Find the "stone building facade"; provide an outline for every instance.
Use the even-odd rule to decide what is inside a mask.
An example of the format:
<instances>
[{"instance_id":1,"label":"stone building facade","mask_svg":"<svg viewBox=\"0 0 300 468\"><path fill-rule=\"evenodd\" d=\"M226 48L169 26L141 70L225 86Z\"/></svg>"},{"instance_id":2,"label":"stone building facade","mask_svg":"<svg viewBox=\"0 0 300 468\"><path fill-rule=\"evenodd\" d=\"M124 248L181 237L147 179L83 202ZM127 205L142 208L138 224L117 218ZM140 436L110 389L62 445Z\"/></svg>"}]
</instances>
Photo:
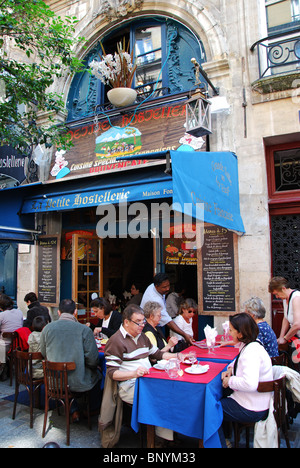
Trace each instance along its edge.
<instances>
[{"instance_id":1,"label":"stone building facade","mask_svg":"<svg viewBox=\"0 0 300 468\"><path fill-rule=\"evenodd\" d=\"M75 34L85 37L87 46L76 51L79 58L85 57L102 40L115 30L124 28L133 21L157 18L174 20L181 25L202 43L206 56L201 66L219 93L219 97L214 100L215 109L212 114L212 133L210 137L210 151L232 151L238 156L240 207L246 233L238 238L238 256L239 296L240 304L253 295L262 297L267 309L267 319L272 324L272 302L268 290L268 282L272 274L294 274L292 280L296 282L299 277L297 271L298 259L293 265L291 270L279 271L280 264L273 270L277 256L282 256L282 238L273 231L287 232L290 222L299 228L300 208L300 190L299 183L292 183L283 190L272 190L274 168L277 164L276 181L283 175L279 166L281 156L280 151L287 151L287 164L295 179L299 182L300 146L299 120L300 100L297 90L300 80L298 65L300 48L299 19L299 1L239 0L132 0L46 0L47 4L60 16L75 16L79 19ZM18 302L21 306L25 293L32 289L36 275L35 260L36 248L33 244L28 250L22 246L19 251L18 274ZM60 212L53 214L38 214L35 221L48 234L60 234L62 230L62 216ZM67 105L73 77L67 76L56 83L55 89L63 93ZM295 254L287 253L284 263L290 263L292 258L299 257L298 246L294 247L294 239L289 237L287 250L292 250ZM282 64L279 52L285 51L288 46L293 50ZM280 217L283 227L279 228L272 224L274 218ZM220 328L224 317L216 316L214 322ZM275 37L258 42L270 36ZM291 222L285 216L292 216Z\"/></svg>"}]
</instances>

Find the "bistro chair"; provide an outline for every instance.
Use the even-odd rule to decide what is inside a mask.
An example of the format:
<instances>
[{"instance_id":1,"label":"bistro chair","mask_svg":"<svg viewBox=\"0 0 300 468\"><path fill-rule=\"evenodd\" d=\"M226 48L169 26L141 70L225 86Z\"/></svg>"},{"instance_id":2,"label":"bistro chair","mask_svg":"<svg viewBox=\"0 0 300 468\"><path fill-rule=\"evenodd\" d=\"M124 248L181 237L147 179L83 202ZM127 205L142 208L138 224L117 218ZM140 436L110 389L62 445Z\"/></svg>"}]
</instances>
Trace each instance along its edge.
<instances>
[{"instance_id":1,"label":"bistro chair","mask_svg":"<svg viewBox=\"0 0 300 468\"><path fill-rule=\"evenodd\" d=\"M65 410L67 436L66 441L66 445L70 446L70 410L75 398L83 396L86 397L87 405L87 412L89 429L91 429L89 398L89 392L75 393L70 390L68 382L68 372L76 369L76 365L75 362L57 362L43 361L43 365L45 389L45 409L44 422L42 434L43 439L45 436L46 428L49 406L49 402L51 399L63 405ZM58 415L59 413L59 406L57 405Z\"/></svg>"},{"instance_id":2,"label":"bistro chair","mask_svg":"<svg viewBox=\"0 0 300 468\"><path fill-rule=\"evenodd\" d=\"M15 332L3 332L1 336L7 340L10 340L9 348L6 353L6 359L8 363L9 367L10 382L10 386L12 386L13 373L14 359L13 350L15 349L15 345L17 338L17 333Z\"/></svg>"},{"instance_id":3,"label":"bistro chair","mask_svg":"<svg viewBox=\"0 0 300 468\"><path fill-rule=\"evenodd\" d=\"M289 366L289 357L287 352L282 350L279 350L279 355L271 358L272 363L273 367L274 365L281 366Z\"/></svg>"},{"instance_id":4,"label":"bistro chair","mask_svg":"<svg viewBox=\"0 0 300 468\"><path fill-rule=\"evenodd\" d=\"M265 382L260 382L258 386L257 391L262 393L267 392L274 392L274 416L276 423L277 427L278 439L278 446L280 449L280 434L282 430L286 443L288 449L290 446L287 429L288 425L286 414L286 379L284 375L282 378L273 381ZM250 428L255 426L256 423L244 423L240 422L233 424L234 430L235 448L238 448L240 439L240 435L243 429L246 429L246 447L249 448L249 432Z\"/></svg>"},{"instance_id":5,"label":"bistro chair","mask_svg":"<svg viewBox=\"0 0 300 468\"><path fill-rule=\"evenodd\" d=\"M15 396L12 419L15 419L17 403L19 392L19 386L24 385L29 394L30 406L30 428L33 428L33 411L35 400L35 395L38 391L38 404L40 401L40 389L44 382L44 378L38 379L33 378L33 360L42 360L43 358L42 354L38 352L34 353L30 353L23 351L13 350L14 357L15 373Z\"/></svg>"}]
</instances>

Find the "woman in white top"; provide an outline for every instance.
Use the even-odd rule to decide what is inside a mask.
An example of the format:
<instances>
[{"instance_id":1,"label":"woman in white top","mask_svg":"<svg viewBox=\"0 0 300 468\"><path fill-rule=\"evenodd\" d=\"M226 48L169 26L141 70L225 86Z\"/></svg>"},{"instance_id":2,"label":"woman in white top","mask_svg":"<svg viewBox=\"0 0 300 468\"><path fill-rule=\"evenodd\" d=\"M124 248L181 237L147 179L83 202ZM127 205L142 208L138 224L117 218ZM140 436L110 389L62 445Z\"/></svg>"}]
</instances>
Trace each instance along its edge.
<instances>
[{"instance_id":1,"label":"woman in white top","mask_svg":"<svg viewBox=\"0 0 300 468\"><path fill-rule=\"evenodd\" d=\"M296 334L300 339L300 291L291 289L289 283L285 278L281 277L275 277L270 280L269 286L269 292L274 295L279 299L283 299L284 312L284 316L281 329L280 335L278 339L278 344L283 344L288 343Z\"/></svg>"},{"instance_id":2,"label":"woman in white top","mask_svg":"<svg viewBox=\"0 0 300 468\"><path fill-rule=\"evenodd\" d=\"M180 329L184 331L185 334L192 336L194 334L192 326L193 322L194 306L193 308L194 302L192 299L186 299L180 304L179 309L178 315L173 320ZM179 341L185 339L180 335L171 330L170 331L170 337L176 337Z\"/></svg>"},{"instance_id":3,"label":"woman in white top","mask_svg":"<svg viewBox=\"0 0 300 468\"><path fill-rule=\"evenodd\" d=\"M223 409L224 422L232 421L237 422L257 422L267 417L272 393L259 393L257 390L259 382L269 381L273 381L272 363L268 353L260 342L256 341L259 331L257 324L249 314L245 313L241 313L230 317L230 322L229 331L235 344L240 346L240 351L238 356L235 361L229 364L227 371L222 374L222 381L224 389L229 389L233 392L227 397L222 399L221 402ZM223 428L225 432L224 424Z\"/></svg>"}]
</instances>

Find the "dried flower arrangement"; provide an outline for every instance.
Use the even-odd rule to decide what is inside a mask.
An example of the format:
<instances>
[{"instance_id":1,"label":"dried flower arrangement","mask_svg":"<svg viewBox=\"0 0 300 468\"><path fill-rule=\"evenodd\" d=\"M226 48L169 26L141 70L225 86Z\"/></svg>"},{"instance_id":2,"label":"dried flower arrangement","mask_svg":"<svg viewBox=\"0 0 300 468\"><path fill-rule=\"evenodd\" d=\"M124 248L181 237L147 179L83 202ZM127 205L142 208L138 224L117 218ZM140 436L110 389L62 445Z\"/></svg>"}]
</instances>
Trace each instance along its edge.
<instances>
[{"instance_id":1,"label":"dried flower arrangement","mask_svg":"<svg viewBox=\"0 0 300 468\"><path fill-rule=\"evenodd\" d=\"M130 55L129 52L129 42L127 46L127 51L125 48L125 37L123 40L123 45L121 42L117 44L117 51L114 55L106 53L102 44L101 45L103 53L102 61L93 60L90 65L91 73L99 79L100 79L102 83L110 85L112 87L110 88L125 87L131 88L132 83L135 71L136 71L136 63L133 62L133 49Z\"/></svg>"}]
</instances>

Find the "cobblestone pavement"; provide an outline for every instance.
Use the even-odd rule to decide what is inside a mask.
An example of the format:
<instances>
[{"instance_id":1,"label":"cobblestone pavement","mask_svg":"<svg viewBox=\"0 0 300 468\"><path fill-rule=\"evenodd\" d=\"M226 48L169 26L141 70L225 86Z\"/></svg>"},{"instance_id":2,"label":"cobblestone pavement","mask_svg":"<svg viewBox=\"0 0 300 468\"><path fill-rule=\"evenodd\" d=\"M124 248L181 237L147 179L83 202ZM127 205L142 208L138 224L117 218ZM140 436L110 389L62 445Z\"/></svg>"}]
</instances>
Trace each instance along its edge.
<instances>
[{"instance_id":1,"label":"cobblestone pavement","mask_svg":"<svg viewBox=\"0 0 300 468\"><path fill-rule=\"evenodd\" d=\"M50 411L48 417L47 429L45 439L42 438L42 431L44 415L44 410L34 409L34 424L33 429L29 429L29 407L24 405L18 404L15 420L12 420L13 402L4 398L10 395L14 395L14 386L9 387L9 381L0 382L0 448L42 448L47 442L56 442L62 448L68 448L66 444L66 440L65 419L64 415L59 416L56 411ZM92 430L88 430L87 420L83 420L75 424L71 424L70 435L70 448L101 448L101 443L99 433L97 429L97 416L92 417ZM124 426L122 430L121 438L116 448L136 448L140 447L140 437L129 426ZM300 413L290 427L289 434L290 443L292 448L300 448ZM179 436L179 443L178 448L195 448L198 446L196 440ZM285 448L286 446L284 439L282 439L281 447ZM245 443L243 437L240 446L243 447Z\"/></svg>"}]
</instances>

